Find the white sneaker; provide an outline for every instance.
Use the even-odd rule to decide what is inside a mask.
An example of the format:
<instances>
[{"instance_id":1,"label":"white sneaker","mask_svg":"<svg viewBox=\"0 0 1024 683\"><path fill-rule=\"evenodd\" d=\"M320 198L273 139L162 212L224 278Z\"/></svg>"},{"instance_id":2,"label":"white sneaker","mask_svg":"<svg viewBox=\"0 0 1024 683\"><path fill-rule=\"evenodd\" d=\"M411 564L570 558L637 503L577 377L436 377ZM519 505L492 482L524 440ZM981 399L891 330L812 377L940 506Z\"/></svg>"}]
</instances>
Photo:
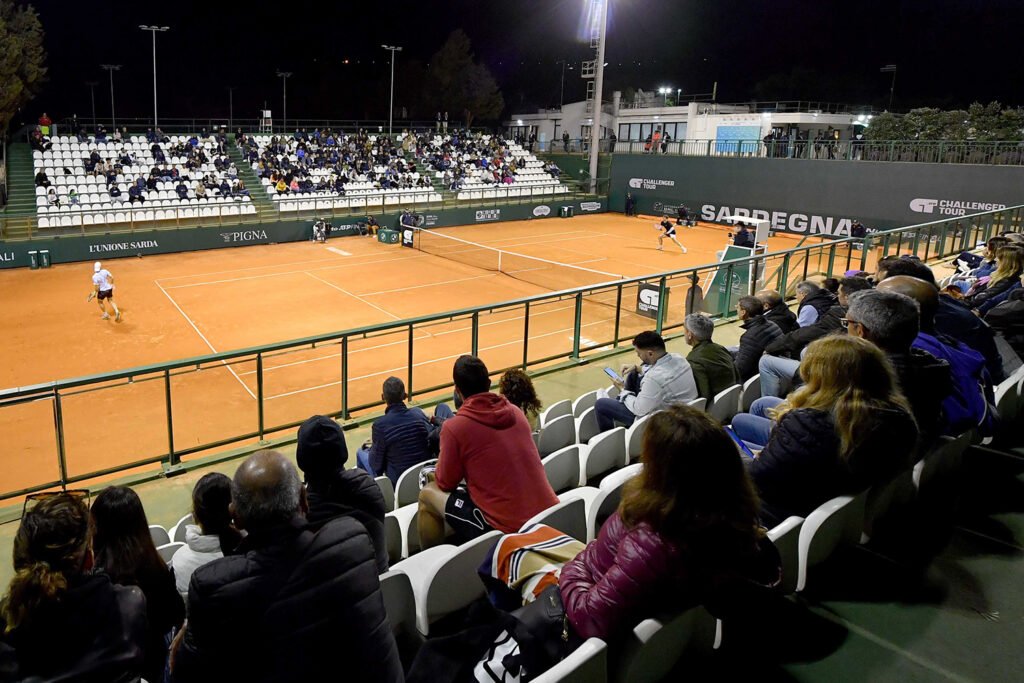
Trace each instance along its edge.
<instances>
[{"instance_id":1,"label":"white sneaker","mask_svg":"<svg viewBox=\"0 0 1024 683\"><path fill-rule=\"evenodd\" d=\"M110 316L106 313L104 313L101 317L102 320L108 320Z\"/></svg>"},{"instance_id":2,"label":"white sneaker","mask_svg":"<svg viewBox=\"0 0 1024 683\"><path fill-rule=\"evenodd\" d=\"M685 247L681 247L682 251L682 253L686 254L687 252L687 248Z\"/></svg>"},{"instance_id":3,"label":"white sneaker","mask_svg":"<svg viewBox=\"0 0 1024 683\"><path fill-rule=\"evenodd\" d=\"M663 251L663 246L660 246L658 247L657 248L658 251Z\"/></svg>"}]
</instances>

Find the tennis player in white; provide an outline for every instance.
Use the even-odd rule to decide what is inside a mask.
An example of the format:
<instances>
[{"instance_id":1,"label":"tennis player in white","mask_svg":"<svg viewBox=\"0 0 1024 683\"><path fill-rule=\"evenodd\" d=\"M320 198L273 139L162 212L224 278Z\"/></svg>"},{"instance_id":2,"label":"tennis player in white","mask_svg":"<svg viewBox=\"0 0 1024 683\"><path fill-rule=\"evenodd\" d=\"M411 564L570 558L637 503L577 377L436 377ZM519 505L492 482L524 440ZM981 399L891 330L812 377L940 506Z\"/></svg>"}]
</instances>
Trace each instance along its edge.
<instances>
[{"instance_id":1,"label":"tennis player in white","mask_svg":"<svg viewBox=\"0 0 1024 683\"><path fill-rule=\"evenodd\" d=\"M663 250L663 242L664 238L668 238L678 246L684 254L687 253L687 248L676 239L676 231L675 226L671 221L667 215L666 215L661 223L654 225L655 229L662 230L658 237L658 245L657 250Z\"/></svg>"},{"instance_id":2,"label":"tennis player in white","mask_svg":"<svg viewBox=\"0 0 1024 683\"><path fill-rule=\"evenodd\" d=\"M103 268L100 262L94 263L94 275L92 276L93 290L86 301L96 298L102 313L101 319L106 320L110 318L105 305L105 300L109 300L111 306L115 314L115 321L120 323L121 317L121 313L114 300L114 292L113 275L107 270Z\"/></svg>"}]
</instances>

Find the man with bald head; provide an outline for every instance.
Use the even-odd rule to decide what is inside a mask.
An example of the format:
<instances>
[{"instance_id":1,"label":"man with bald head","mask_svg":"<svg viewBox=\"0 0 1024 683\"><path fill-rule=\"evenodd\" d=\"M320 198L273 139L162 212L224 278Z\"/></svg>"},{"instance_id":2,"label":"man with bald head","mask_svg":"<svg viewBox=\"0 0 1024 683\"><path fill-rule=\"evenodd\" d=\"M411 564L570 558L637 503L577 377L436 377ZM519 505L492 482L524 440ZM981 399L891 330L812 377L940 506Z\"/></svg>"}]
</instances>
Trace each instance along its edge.
<instances>
[{"instance_id":1,"label":"man with bald head","mask_svg":"<svg viewBox=\"0 0 1024 683\"><path fill-rule=\"evenodd\" d=\"M913 343L914 348L926 351L932 355L949 363L952 382L952 391L943 401L945 420L944 434L956 435L976 427L983 436L992 434L994 395L991 377L986 367L986 362L981 353L954 339L938 333L935 328L935 317L939 304L939 294L935 285L925 280L904 275L886 277L878 286L879 290L904 294L917 302L920 309L920 330Z\"/></svg>"},{"instance_id":2,"label":"man with bald head","mask_svg":"<svg viewBox=\"0 0 1024 683\"><path fill-rule=\"evenodd\" d=\"M237 470L232 485L231 510L236 526L248 532L238 555L221 558L197 569L192 577L188 597L188 620L172 648L172 679L177 683L236 680L254 682L342 679L349 681L402 681L403 675L395 642L384 609L373 546L364 526L347 515L327 522L314 533L305 522L306 495L296 467L278 452L266 450L251 455Z\"/></svg>"}]
</instances>

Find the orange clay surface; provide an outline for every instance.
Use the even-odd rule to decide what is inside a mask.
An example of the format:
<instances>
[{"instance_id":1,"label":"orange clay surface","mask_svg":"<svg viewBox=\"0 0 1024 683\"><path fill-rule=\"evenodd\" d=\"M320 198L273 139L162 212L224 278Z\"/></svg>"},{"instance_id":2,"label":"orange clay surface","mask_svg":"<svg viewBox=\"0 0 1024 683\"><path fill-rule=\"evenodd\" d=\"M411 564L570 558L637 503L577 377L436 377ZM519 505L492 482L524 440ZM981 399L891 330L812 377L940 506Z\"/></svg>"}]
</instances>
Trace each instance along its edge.
<instances>
[{"instance_id":1,"label":"orange clay surface","mask_svg":"<svg viewBox=\"0 0 1024 683\"><path fill-rule=\"evenodd\" d=\"M115 275L115 297L124 314L122 322L102 321L96 303L85 302L91 287L92 263L59 264L47 270L0 270L6 330L0 338L0 387L18 387L266 344L541 294L554 289L369 238L333 238L327 245L303 242L112 260L103 263ZM656 218L603 214L563 220L552 219L447 228L438 232L511 251L629 277L713 263L728 241L726 227L708 224L677 230L687 255L666 239L664 251L657 251ZM67 470L71 477L166 454L169 450L164 374L157 373L61 393ZM257 431L259 386L254 355L226 364L218 362L176 371L169 376L175 451ZM341 409L341 345L333 343L263 356L265 426L270 427ZM0 407L0 494L57 480L59 471L52 399ZM408 329L348 340L348 406L365 405L379 400L381 381L392 374L409 381ZM453 359L471 350L471 319L464 317L413 328L412 383L414 393L449 382ZM522 306L479 315L480 356L494 369L522 363L527 317ZM574 304L569 299L530 306L527 358L567 357L572 347ZM583 308L583 346L609 343L615 334L615 292L587 298ZM625 340L653 324L634 312L636 289L623 293L619 337ZM669 323L681 322L686 282L672 284ZM769 251L796 247L799 237L781 235L770 239ZM807 272L823 270L828 261L815 257ZM574 276L557 289L586 285ZM846 263L846 251L839 249L836 263ZM591 284L609 279L595 274ZM768 272L778 264L769 258Z\"/></svg>"}]
</instances>

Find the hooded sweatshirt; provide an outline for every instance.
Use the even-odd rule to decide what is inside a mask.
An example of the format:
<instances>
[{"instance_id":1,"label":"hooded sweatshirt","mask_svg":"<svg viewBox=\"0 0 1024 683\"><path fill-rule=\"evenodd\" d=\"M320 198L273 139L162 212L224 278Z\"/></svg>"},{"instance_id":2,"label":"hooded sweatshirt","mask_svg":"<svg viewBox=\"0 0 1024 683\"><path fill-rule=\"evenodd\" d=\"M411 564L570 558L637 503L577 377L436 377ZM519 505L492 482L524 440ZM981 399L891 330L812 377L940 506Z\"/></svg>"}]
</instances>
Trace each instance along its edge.
<instances>
[{"instance_id":1,"label":"hooded sweatshirt","mask_svg":"<svg viewBox=\"0 0 1024 683\"><path fill-rule=\"evenodd\" d=\"M494 528L507 533L517 532L524 522L536 514L559 502L548 481L527 420L523 413L502 396L488 392L473 395L467 398L455 416L444 422L440 438L441 448L436 473L437 485L444 491L452 491L465 479L470 497Z\"/></svg>"},{"instance_id":2,"label":"hooded sweatshirt","mask_svg":"<svg viewBox=\"0 0 1024 683\"><path fill-rule=\"evenodd\" d=\"M186 525L186 546L178 550L172 558L171 563L174 573L177 591L183 596L187 597L189 584L193 572L199 567L223 556L218 535L204 535L200 527L196 525Z\"/></svg>"}]
</instances>

